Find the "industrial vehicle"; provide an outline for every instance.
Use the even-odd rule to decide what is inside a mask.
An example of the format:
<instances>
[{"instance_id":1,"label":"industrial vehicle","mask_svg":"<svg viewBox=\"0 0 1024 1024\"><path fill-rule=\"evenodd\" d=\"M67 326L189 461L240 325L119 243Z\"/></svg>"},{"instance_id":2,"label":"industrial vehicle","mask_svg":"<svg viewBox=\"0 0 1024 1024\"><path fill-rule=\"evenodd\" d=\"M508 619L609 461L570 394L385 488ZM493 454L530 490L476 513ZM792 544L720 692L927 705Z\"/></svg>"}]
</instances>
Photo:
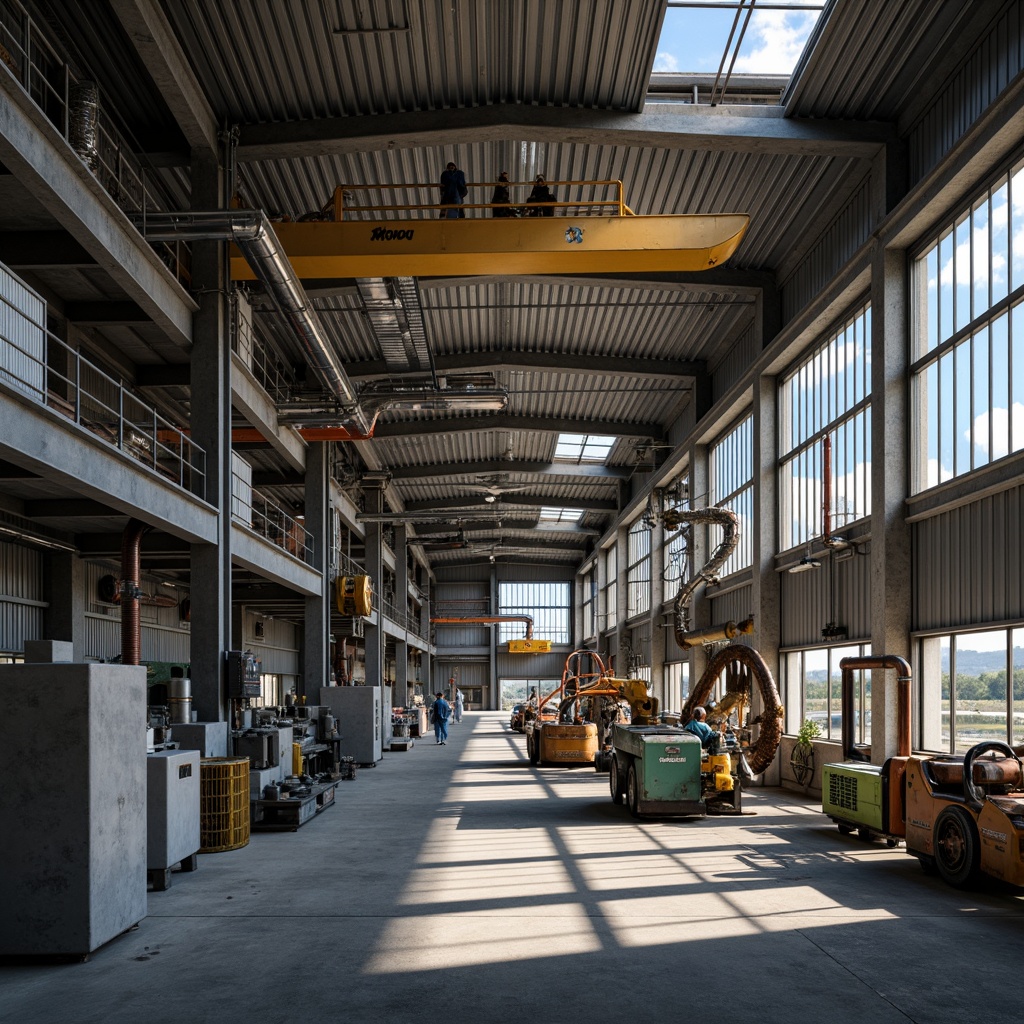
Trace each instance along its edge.
<instances>
[{"instance_id":1,"label":"industrial vehicle","mask_svg":"<svg viewBox=\"0 0 1024 1024\"><path fill-rule=\"evenodd\" d=\"M528 757L532 764L592 764L607 741L610 723L619 717L620 685L623 681L612 677L598 654L592 650L583 649L572 652L567 658L559 686L540 700L536 715L527 717L525 724Z\"/></svg>"},{"instance_id":2,"label":"industrial vehicle","mask_svg":"<svg viewBox=\"0 0 1024 1024\"><path fill-rule=\"evenodd\" d=\"M680 725L661 721L657 699L635 689L623 689L633 713L630 725L616 724L612 730L612 751L609 762L609 786L613 803L626 802L632 815L673 814L741 813L743 779L761 774L772 762L782 738L782 707L772 674L760 654L748 645L730 643L713 655L684 706L679 721L688 723L698 706L707 709L707 723L721 734L707 752L698 737ZM721 507L696 510L670 510L662 513L666 527L671 531L688 524L715 524L723 527L723 538L704 566L681 584L674 603L675 640L684 651L698 644L709 645L753 631L752 617L739 624L731 621L694 632L688 629L688 604L699 585L714 580L738 542L738 519L732 511ZM715 704L710 700L724 675L725 689ZM755 716L754 686L759 690L760 710ZM731 737L731 750L727 748L726 733Z\"/></svg>"},{"instance_id":3,"label":"industrial vehicle","mask_svg":"<svg viewBox=\"0 0 1024 1024\"><path fill-rule=\"evenodd\" d=\"M510 730L522 733L524 730L524 704L518 703L511 708L510 723Z\"/></svg>"},{"instance_id":4,"label":"industrial vehicle","mask_svg":"<svg viewBox=\"0 0 1024 1024\"><path fill-rule=\"evenodd\" d=\"M842 737L845 762L824 765L822 787L823 810L845 834L856 830L865 838L883 837L891 847L905 839L907 853L917 857L926 871L936 870L945 883L963 888L985 874L1017 886L1024 886L1024 771L1018 751L1000 741L983 741L961 755L912 755L911 750L911 667L902 657L884 656L842 659ZM879 766L866 763L865 751L853 743L853 674L862 669L894 669L898 670L897 753Z\"/></svg>"}]
</instances>

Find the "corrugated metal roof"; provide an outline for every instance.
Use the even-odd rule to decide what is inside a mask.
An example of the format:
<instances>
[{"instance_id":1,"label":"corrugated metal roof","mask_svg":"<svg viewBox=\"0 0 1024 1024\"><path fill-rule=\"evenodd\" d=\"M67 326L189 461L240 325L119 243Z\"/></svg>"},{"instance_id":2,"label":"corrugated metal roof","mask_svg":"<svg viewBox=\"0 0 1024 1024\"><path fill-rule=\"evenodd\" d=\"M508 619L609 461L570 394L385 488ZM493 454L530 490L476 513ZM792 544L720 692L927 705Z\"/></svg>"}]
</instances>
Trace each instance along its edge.
<instances>
[{"instance_id":1,"label":"corrugated metal roof","mask_svg":"<svg viewBox=\"0 0 1024 1024\"><path fill-rule=\"evenodd\" d=\"M977 17L980 4L966 0L900 0L834 0L825 9L781 100L789 116L895 121L952 44L963 43L965 34L974 37L984 26L986 19Z\"/></svg>"},{"instance_id":2,"label":"corrugated metal roof","mask_svg":"<svg viewBox=\"0 0 1024 1024\"><path fill-rule=\"evenodd\" d=\"M296 3L277 0L163 0L162 9L174 28L219 119L231 123L260 123L487 105L502 102L639 109L648 84L663 13L662 0L582 0L551 3L544 0L506 0L484 3L475 0L368 0L355 6L324 0Z\"/></svg>"}]
</instances>

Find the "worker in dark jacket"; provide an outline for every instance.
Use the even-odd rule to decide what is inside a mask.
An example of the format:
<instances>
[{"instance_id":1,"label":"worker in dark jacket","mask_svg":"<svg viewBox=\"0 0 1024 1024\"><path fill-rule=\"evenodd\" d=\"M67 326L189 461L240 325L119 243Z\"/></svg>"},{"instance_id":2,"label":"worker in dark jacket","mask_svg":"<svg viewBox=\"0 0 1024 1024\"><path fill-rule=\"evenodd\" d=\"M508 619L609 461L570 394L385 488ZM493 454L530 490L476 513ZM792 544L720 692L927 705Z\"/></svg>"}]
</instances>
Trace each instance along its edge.
<instances>
[{"instance_id":1,"label":"worker in dark jacket","mask_svg":"<svg viewBox=\"0 0 1024 1024\"><path fill-rule=\"evenodd\" d=\"M527 203L532 207L529 212L529 216L554 216L554 209L553 205L556 201L555 196L546 183L544 176L537 175L533 189L527 199ZM542 209L540 204L546 204Z\"/></svg>"},{"instance_id":2,"label":"worker in dark jacket","mask_svg":"<svg viewBox=\"0 0 1024 1024\"><path fill-rule=\"evenodd\" d=\"M441 212L441 219L456 219L465 216L465 211L460 208L468 191L464 172L460 170L454 162L448 162L446 169L440 176L441 204L451 207Z\"/></svg>"},{"instance_id":3,"label":"worker in dark jacket","mask_svg":"<svg viewBox=\"0 0 1024 1024\"><path fill-rule=\"evenodd\" d=\"M492 213L493 217L504 218L518 216L517 211L511 207L510 185L507 171L501 171L492 195L491 202L494 206Z\"/></svg>"}]
</instances>

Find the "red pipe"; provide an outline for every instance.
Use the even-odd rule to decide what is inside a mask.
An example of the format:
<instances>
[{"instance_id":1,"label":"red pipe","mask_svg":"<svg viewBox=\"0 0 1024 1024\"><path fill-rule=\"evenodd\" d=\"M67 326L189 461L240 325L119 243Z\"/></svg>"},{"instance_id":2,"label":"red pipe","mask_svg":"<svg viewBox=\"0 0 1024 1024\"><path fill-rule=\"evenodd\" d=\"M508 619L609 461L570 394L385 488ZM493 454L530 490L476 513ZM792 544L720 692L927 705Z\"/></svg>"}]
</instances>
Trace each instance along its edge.
<instances>
[{"instance_id":1,"label":"red pipe","mask_svg":"<svg viewBox=\"0 0 1024 1024\"><path fill-rule=\"evenodd\" d=\"M912 744L911 729L911 680L912 672L910 664L900 656L891 655L852 657L840 659L841 679L841 704L843 760L865 760L855 748L854 737L854 706L853 673L860 670L893 669L897 671L897 757L910 757Z\"/></svg>"},{"instance_id":2,"label":"red pipe","mask_svg":"<svg viewBox=\"0 0 1024 1024\"><path fill-rule=\"evenodd\" d=\"M139 665L141 660L141 618L140 614L141 578L141 537L152 527L132 518L123 532L121 551L121 663L127 665Z\"/></svg>"}]
</instances>

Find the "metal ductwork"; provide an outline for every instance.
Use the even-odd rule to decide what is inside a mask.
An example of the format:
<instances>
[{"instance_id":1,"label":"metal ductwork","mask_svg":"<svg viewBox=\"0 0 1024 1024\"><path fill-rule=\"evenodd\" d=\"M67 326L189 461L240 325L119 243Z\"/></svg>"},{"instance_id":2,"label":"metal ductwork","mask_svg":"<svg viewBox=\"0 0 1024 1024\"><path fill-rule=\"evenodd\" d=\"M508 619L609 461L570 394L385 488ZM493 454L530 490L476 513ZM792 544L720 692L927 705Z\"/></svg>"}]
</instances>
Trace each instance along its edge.
<instances>
[{"instance_id":1,"label":"metal ductwork","mask_svg":"<svg viewBox=\"0 0 1024 1024\"><path fill-rule=\"evenodd\" d=\"M143 227L144 236L151 241L174 241L229 240L235 243L294 331L318 376L340 405L341 413L336 412L333 422L351 423L359 433L369 437L373 423L358 402L356 391L323 332L317 316L269 221L261 210L147 214Z\"/></svg>"},{"instance_id":2,"label":"metal ductwork","mask_svg":"<svg viewBox=\"0 0 1024 1024\"><path fill-rule=\"evenodd\" d=\"M390 374L399 375L406 373L429 373L436 388L433 359L427 341L417 283L412 277L394 278L359 278L356 282L369 321Z\"/></svg>"}]
</instances>

